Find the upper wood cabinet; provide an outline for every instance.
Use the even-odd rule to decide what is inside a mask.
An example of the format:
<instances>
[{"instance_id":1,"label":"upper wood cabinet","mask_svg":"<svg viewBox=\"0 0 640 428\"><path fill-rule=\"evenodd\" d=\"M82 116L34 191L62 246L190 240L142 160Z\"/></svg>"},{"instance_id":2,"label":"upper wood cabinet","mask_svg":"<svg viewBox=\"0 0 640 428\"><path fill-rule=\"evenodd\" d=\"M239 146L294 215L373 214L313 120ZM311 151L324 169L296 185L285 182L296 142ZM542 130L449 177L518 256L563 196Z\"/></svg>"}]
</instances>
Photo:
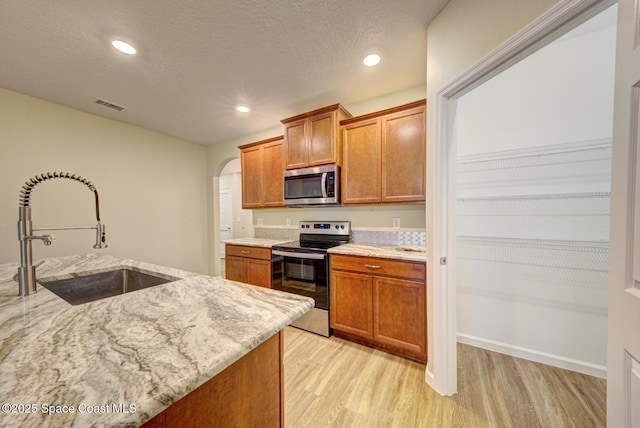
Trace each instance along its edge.
<instances>
[{"instance_id":1,"label":"upper wood cabinet","mask_svg":"<svg viewBox=\"0 0 640 428\"><path fill-rule=\"evenodd\" d=\"M418 203L425 201L426 126L426 100L415 102L394 108L341 121L341 139L343 147L342 172L341 183L343 204Z\"/></svg>"},{"instance_id":2,"label":"upper wood cabinet","mask_svg":"<svg viewBox=\"0 0 640 428\"><path fill-rule=\"evenodd\" d=\"M343 165L341 173L342 204L373 204L381 202L382 176L382 156L381 125L380 119L372 119L351 123L342 127L343 156Z\"/></svg>"},{"instance_id":3,"label":"upper wood cabinet","mask_svg":"<svg viewBox=\"0 0 640 428\"><path fill-rule=\"evenodd\" d=\"M242 186L242 208L247 209L274 207L283 207L283 181L284 161L283 136L277 137L245 145L239 147L241 152Z\"/></svg>"},{"instance_id":4,"label":"upper wood cabinet","mask_svg":"<svg viewBox=\"0 0 640 428\"><path fill-rule=\"evenodd\" d=\"M284 127L284 148L286 169L292 169L322 165L335 163L341 165L341 153L339 127L340 121L351 116L340 104L336 104L282 120Z\"/></svg>"}]
</instances>

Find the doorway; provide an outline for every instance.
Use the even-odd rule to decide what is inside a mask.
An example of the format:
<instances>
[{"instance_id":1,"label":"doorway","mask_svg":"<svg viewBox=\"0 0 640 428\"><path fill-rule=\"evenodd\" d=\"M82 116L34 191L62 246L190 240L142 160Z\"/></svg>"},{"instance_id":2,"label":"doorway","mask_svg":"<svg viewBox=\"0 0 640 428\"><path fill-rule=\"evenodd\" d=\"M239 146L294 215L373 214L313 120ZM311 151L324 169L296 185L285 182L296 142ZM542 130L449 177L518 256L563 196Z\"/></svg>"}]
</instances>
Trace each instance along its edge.
<instances>
[{"instance_id":1,"label":"doorway","mask_svg":"<svg viewBox=\"0 0 640 428\"><path fill-rule=\"evenodd\" d=\"M242 209L242 188L241 163L239 157L231 160L225 165L220 174L218 186L219 202L218 206L219 210L219 224L220 258L221 276L225 276L224 268L225 250L224 240L231 239L249 237L253 237L253 210Z\"/></svg>"},{"instance_id":2,"label":"doorway","mask_svg":"<svg viewBox=\"0 0 640 428\"><path fill-rule=\"evenodd\" d=\"M616 2L606 0L583 2L562 1L512 37L460 76L439 89L430 99L436 126L432 131L435 135L432 157L433 161L434 190L432 204L438 208L433 211L432 291L430 297L432 311L429 322L433 327L429 345L430 359L426 374L426 381L441 394L448 395L455 393L457 389L456 361L457 331L457 296L456 265L457 261L456 224L456 178L457 156L455 142L455 127L458 101L466 94L530 55L557 38L606 9Z\"/></svg>"},{"instance_id":3,"label":"doorway","mask_svg":"<svg viewBox=\"0 0 640 428\"><path fill-rule=\"evenodd\" d=\"M614 5L457 99L452 143L456 148L456 231L457 331L459 342L602 378L606 377L608 252L617 6Z\"/></svg>"}]
</instances>

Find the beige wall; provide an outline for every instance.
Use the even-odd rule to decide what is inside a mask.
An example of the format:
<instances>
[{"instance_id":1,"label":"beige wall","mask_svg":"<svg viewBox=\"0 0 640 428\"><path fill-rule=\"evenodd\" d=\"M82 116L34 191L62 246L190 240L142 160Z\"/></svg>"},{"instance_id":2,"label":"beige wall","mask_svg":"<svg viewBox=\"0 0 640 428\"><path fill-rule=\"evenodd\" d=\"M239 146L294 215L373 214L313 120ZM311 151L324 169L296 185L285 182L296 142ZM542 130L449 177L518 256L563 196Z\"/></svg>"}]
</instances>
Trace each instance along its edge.
<instances>
[{"instance_id":1,"label":"beige wall","mask_svg":"<svg viewBox=\"0 0 640 428\"><path fill-rule=\"evenodd\" d=\"M447 84L452 81L532 21L556 4L558 0L451 0L428 27L427 52L427 99L430 106L427 110L427 142L435 141L435 131L436 119L434 106L437 92ZM426 217L429 260L433 260L432 238L434 229L439 226L433 224L435 206L432 199L435 191L434 158L435 160L434 145L427 143L427 190ZM434 338L433 307L433 288L428 286L428 337ZM427 268L427 284L433 284L433 268ZM433 371L433 362L430 358L428 370ZM432 356L434 350L430 347L427 352Z\"/></svg>"},{"instance_id":2,"label":"beige wall","mask_svg":"<svg viewBox=\"0 0 640 428\"><path fill-rule=\"evenodd\" d=\"M393 224L393 218L399 218L401 228L408 228L425 230L425 212L424 205L393 205L389 206L336 207L314 208L291 208L260 210L254 210L254 220L256 224L261 218L264 225L285 225L288 217L293 225L302 220L350 221L353 227L379 227L391 228Z\"/></svg>"},{"instance_id":3,"label":"beige wall","mask_svg":"<svg viewBox=\"0 0 640 428\"><path fill-rule=\"evenodd\" d=\"M13 92L0 89L0 138L2 153L0 157L0 233L0 263L19 261L19 247L17 237L18 195L23 183L34 175L49 171L68 171L85 177L96 186L100 194L101 216L106 228L109 247L102 252L198 272L207 272L206 195L206 147L199 145ZM92 192L80 183L60 179L43 182L35 187L32 196L33 225L39 227L92 225L96 222ZM94 239L93 231L60 231L55 233L58 239L49 248L37 241L33 243L34 259L91 252Z\"/></svg>"}]
</instances>

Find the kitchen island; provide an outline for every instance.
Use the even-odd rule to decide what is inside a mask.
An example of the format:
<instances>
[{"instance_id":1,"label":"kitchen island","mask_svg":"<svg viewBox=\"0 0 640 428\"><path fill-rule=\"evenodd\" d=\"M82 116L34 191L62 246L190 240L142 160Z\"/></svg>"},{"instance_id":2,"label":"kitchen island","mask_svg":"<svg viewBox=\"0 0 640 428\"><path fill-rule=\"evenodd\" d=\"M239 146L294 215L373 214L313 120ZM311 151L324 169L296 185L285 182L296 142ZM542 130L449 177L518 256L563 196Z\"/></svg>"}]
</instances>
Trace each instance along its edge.
<instances>
[{"instance_id":1,"label":"kitchen island","mask_svg":"<svg viewBox=\"0 0 640 428\"><path fill-rule=\"evenodd\" d=\"M207 276L111 256L87 255L47 259L38 269L38 278L69 277L121 267L180 278L176 281L80 305L71 305L39 284L37 294L21 298L14 278L18 264L0 264L0 400L3 406L0 415L0 426L138 426L161 414L150 422L162 425L162 413L184 397L199 391L218 375L235 366L274 338L280 339L279 331L314 306L311 299ZM226 395L215 401L228 406ZM283 396L266 398L281 400ZM278 339L276 348L283 346Z\"/></svg>"}]
</instances>

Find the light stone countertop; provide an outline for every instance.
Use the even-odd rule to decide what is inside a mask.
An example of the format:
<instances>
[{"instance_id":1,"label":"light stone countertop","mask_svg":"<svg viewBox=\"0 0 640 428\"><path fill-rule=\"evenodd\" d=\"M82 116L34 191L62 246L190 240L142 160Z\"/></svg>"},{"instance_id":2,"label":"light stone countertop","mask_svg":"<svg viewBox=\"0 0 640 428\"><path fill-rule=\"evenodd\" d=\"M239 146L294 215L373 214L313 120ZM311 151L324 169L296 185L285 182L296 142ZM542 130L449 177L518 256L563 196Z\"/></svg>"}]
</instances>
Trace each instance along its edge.
<instances>
[{"instance_id":1,"label":"light stone countertop","mask_svg":"<svg viewBox=\"0 0 640 428\"><path fill-rule=\"evenodd\" d=\"M89 254L49 259L38 269L39 278L64 277L122 267L151 271L182 278L177 281L85 304L73 306L38 284L38 293L23 298L17 297L18 285L13 279L17 271L17 263L0 265L0 402L20 405L35 404L35 413L25 414L0 413L0 426L42 427L138 426L216 375L314 306L312 299L208 276L106 255ZM50 406L75 406L75 413L48 415L42 412ZM105 413L80 413L81 406L102 406ZM129 404L135 406L135 412L114 412L113 403L116 409L130 409Z\"/></svg>"},{"instance_id":2,"label":"light stone countertop","mask_svg":"<svg viewBox=\"0 0 640 428\"><path fill-rule=\"evenodd\" d=\"M260 238L236 238L232 239L224 240L222 242L226 244L241 245L259 247L270 248L274 245L277 245L285 242L289 242L292 240L280 240Z\"/></svg>"},{"instance_id":3,"label":"light stone countertop","mask_svg":"<svg viewBox=\"0 0 640 428\"><path fill-rule=\"evenodd\" d=\"M401 245L393 245L371 244L363 243L350 243L331 248L327 251L331 254L337 254L386 258L422 262L426 262L426 248L421 246ZM275 245L291 241L289 240L279 240L259 238L237 238L221 241L227 244L244 245L249 246L270 248Z\"/></svg>"},{"instance_id":4,"label":"light stone countertop","mask_svg":"<svg viewBox=\"0 0 640 428\"><path fill-rule=\"evenodd\" d=\"M327 251L331 254L337 254L359 256L385 258L426 263L427 259L426 254L426 248L418 246L401 246L389 245L354 243L350 243L331 248Z\"/></svg>"}]
</instances>

